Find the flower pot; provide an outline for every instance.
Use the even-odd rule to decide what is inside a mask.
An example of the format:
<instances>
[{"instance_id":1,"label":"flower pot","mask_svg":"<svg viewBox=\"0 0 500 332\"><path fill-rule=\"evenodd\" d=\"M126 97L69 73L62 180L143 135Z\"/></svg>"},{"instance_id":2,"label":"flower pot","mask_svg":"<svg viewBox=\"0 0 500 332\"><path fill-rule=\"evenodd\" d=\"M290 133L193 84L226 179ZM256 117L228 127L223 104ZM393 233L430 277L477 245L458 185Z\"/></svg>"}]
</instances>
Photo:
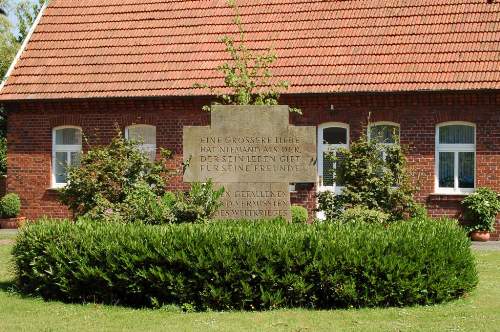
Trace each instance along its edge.
<instances>
[{"instance_id":1,"label":"flower pot","mask_svg":"<svg viewBox=\"0 0 500 332\"><path fill-rule=\"evenodd\" d=\"M14 218L0 219L0 228L5 229L16 229L23 226L24 225L26 221L26 217L16 217L18 218Z\"/></svg>"},{"instance_id":2,"label":"flower pot","mask_svg":"<svg viewBox=\"0 0 500 332\"><path fill-rule=\"evenodd\" d=\"M490 237L490 233L487 231L474 231L470 233L470 234L472 241L476 241L485 242L489 241Z\"/></svg>"}]
</instances>

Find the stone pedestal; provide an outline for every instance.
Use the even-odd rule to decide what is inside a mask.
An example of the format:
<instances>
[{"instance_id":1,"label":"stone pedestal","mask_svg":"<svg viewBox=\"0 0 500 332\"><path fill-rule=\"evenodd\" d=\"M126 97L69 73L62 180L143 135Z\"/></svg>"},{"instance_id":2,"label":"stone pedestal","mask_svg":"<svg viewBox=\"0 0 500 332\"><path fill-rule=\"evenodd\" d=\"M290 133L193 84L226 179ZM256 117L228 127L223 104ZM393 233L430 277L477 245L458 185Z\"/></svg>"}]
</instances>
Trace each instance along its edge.
<instances>
[{"instance_id":1,"label":"stone pedestal","mask_svg":"<svg viewBox=\"0 0 500 332\"><path fill-rule=\"evenodd\" d=\"M290 208L289 183L298 182L316 182L316 128L307 126L298 127L289 125L289 111L287 106L214 106L211 116L211 127L185 127L183 140L184 144L184 161L188 166L184 175L184 181L189 182L210 180L219 185L223 185L226 189L222 207L216 215L220 219L260 219L282 216L290 220Z\"/></svg>"}]
</instances>

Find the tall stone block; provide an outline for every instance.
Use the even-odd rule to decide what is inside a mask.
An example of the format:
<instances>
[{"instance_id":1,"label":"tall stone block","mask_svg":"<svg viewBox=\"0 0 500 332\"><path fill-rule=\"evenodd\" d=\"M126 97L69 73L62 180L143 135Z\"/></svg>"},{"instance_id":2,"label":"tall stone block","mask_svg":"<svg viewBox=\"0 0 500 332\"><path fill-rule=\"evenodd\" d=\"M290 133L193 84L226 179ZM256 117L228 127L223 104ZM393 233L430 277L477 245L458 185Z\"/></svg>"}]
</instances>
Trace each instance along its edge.
<instances>
[{"instance_id":1,"label":"tall stone block","mask_svg":"<svg viewBox=\"0 0 500 332\"><path fill-rule=\"evenodd\" d=\"M184 175L184 181L189 182L211 180L227 188L222 208L217 215L221 218L242 218L255 219L282 216L290 219L290 200L288 190L289 182L315 182L317 178L316 169L316 127L304 126L298 127L289 125L289 111L287 106L214 106L211 116L211 126L203 127L184 127L183 138L184 161L188 166Z\"/></svg>"}]
</instances>

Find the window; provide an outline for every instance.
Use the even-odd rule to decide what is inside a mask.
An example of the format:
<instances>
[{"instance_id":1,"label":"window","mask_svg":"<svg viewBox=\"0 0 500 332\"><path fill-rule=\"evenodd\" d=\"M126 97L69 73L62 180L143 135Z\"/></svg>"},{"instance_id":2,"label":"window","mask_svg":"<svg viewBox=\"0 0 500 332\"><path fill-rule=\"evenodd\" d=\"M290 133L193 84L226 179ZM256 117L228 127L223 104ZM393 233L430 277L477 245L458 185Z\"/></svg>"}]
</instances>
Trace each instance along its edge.
<instances>
[{"instance_id":1,"label":"window","mask_svg":"<svg viewBox=\"0 0 500 332\"><path fill-rule=\"evenodd\" d=\"M438 125L436 132L436 193L469 193L474 191L475 185L475 128L474 124L455 122L451 122Z\"/></svg>"},{"instance_id":2,"label":"window","mask_svg":"<svg viewBox=\"0 0 500 332\"><path fill-rule=\"evenodd\" d=\"M400 129L398 124L390 122L377 122L370 125L368 129L368 138L370 141L374 141L380 145L381 147L382 158L385 160L386 156L386 150L385 148L393 145L398 142L400 133Z\"/></svg>"},{"instance_id":3,"label":"window","mask_svg":"<svg viewBox=\"0 0 500 332\"><path fill-rule=\"evenodd\" d=\"M82 147L82 132L80 128L67 126L65 127L58 127L53 130L53 146L52 169L53 187L59 188L65 186L67 182L67 171L69 166L77 166L80 164L80 160Z\"/></svg>"},{"instance_id":4,"label":"window","mask_svg":"<svg viewBox=\"0 0 500 332\"><path fill-rule=\"evenodd\" d=\"M338 191L343 187L342 179L335 179L335 169L342 166L337 164L325 157L331 153L336 154L339 148L348 148L349 144L349 130L348 125L339 123L325 123L327 124L320 125L318 131L318 173L320 177L319 190L324 191L328 190L333 191Z\"/></svg>"},{"instance_id":5,"label":"window","mask_svg":"<svg viewBox=\"0 0 500 332\"><path fill-rule=\"evenodd\" d=\"M138 146L140 150L147 154L150 160L155 160L156 156L156 127L149 125L134 125L126 128L125 134L127 139L136 141L140 144Z\"/></svg>"}]
</instances>

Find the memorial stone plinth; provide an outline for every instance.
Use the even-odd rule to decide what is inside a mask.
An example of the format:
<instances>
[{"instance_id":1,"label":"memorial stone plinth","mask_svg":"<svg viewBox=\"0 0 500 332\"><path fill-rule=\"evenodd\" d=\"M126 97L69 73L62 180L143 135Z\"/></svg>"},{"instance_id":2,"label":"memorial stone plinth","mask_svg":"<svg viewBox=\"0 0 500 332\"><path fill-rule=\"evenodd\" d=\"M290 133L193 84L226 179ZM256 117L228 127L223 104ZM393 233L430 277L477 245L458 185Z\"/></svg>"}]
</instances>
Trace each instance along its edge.
<instances>
[{"instance_id":1,"label":"memorial stone plinth","mask_svg":"<svg viewBox=\"0 0 500 332\"><path fill-rule=\"evenodd\" d=\"M216 216L222 219L234 219L238 218L253 219L269 218L280 216L290 219L290 206L289 183L302 182L315 182L317 178L316 167L316 128L309 126L289 126L289 113L288 106L234 106L214 106L211 113L211 126L203 127L184 127L183 140L184 161L189 165L184 174L184 182L206 181L210 179L218 185L224 186L226 190L223 200L223 206Z\"/></svg>"}]
</instances>

